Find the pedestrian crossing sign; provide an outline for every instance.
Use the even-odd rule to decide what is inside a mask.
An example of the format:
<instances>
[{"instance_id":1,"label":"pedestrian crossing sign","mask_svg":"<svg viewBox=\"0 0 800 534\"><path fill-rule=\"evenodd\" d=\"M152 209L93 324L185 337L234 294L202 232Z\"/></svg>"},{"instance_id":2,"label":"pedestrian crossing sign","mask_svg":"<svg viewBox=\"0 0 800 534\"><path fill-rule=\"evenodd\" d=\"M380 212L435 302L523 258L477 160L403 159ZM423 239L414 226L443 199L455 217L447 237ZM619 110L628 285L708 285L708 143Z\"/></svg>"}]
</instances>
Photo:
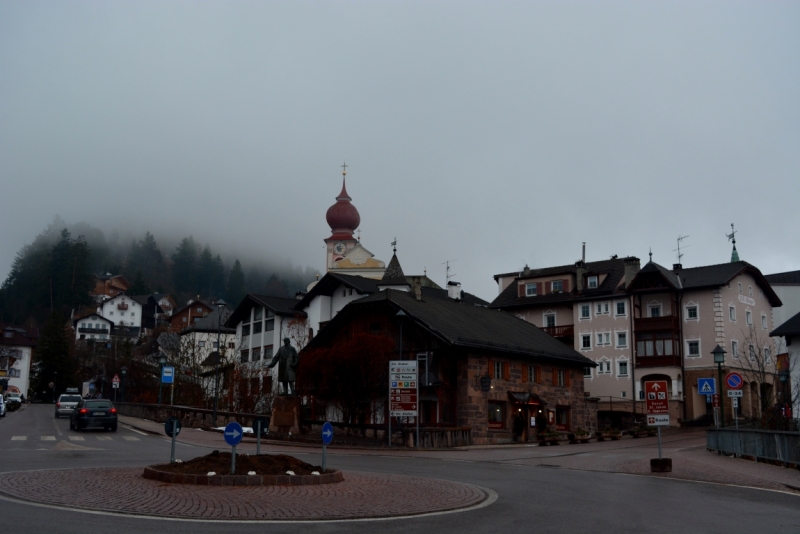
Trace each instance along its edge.
<instances>
[{"instance_id":1,"label":"pedestrian crossing sign","mask_svg":"<svg viewBox=\"0 0 800 534\"><path fill-rule=\"evenodd\" d=\"M698 378L698 393L704 395L709 395L716 394L716 386L714 378Z\"/></svg>"}]
</instances>

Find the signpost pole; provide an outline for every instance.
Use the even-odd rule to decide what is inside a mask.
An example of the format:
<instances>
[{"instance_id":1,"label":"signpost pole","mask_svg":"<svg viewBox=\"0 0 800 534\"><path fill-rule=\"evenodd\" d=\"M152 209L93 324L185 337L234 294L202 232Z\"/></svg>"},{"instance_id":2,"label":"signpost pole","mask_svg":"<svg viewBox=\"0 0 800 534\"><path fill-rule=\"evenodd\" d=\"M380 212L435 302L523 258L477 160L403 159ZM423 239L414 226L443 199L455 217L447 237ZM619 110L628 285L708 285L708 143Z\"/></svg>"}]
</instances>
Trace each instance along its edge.
<instances>
[{"instance_id":1,"label":"signpost pole","mask_svg":"<svg viewBox=\"0 0 800 534\"><path fill-rule=\"evenodd\" d=\"M235 464L236 452L236 448L235 444L232 448L231 467L231 475L235 475Z\"/></svg>"},{"instance_id":2,"label":"signpost pole","mask_svg":"<svg viewBox=\"0 0 800 534\"><path fill-rule=\"evenodd\" d=\"M658 426L658 444L659 458L661 461L662 457L662 451L661 432L661 426Z\"/></svg>"},{"instance_id":3,"label":"signpost pole","mask_svg":"<svg viewBox=\"0 0 800 534\"><path fill-rule=\"evenodd\" d=\"M325 473L326 469L326 445L324 441L323 440L322 451L322 470L323 474Z\"/></svg>"},{"instance_id":4,"label":"signpost pole","mask_svg":"<svg viewBox=\"0 0 800 534\"><path fill-rule=\"evenodd\" d=\"M173 434L171 438L171 450L170 463L174 463L175 461L175 448L176 434L173 430Z\"/></svg>"},{"instance_id":5,"label":"signpost pole","mask_svg":"<svg viewBox=\"0 0 800 534\"><path fill-rule=\"evenodd\" d=\"M261 427L261 422L259 419L257 422L257 430L256 428L257 436L257 455L260 455L260 447Z\"/></svg>"}]
</instances>

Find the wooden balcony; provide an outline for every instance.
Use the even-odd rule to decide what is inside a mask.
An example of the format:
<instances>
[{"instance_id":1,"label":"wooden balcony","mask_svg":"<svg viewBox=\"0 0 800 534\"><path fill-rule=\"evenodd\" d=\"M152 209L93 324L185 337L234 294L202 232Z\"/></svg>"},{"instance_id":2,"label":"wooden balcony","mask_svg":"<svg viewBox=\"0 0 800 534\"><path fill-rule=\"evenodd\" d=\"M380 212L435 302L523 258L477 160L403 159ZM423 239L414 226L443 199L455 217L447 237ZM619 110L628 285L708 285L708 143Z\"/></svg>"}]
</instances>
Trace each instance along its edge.
<instances>
[{"instance_id":1,"label":"wooden balcony","mask_svg":"<svg viewBox=\"0 0 800 534\"><path fill-rule=\"evenodd\" d=\"M681 357L676 355L672 355L668 356L652 356L636 357L635 364L637 368L646 367L680 367L681 363Z\"/></svg>"},{"instance_id":2,"label":"wooden balcony","mask_svg":"<svg viewBox=\"0 0 800 534\"><path fill-rule=\"evenodd\" d=\"M543 327L542 330L553 337L557 338L574 337L574 325L562 325L564 326Z\"/></svg>"},{"instance_id":3,"label":"wooden balcony","mask_svg":"<svg viewBox=\"0 0 800 534\"><path fill-rule=\"evenodd\" d=\"M92 334L109 334L109 330L104 328L91 328L79 327L79 330L78 328L79 333Z\"/></svg>"},{"instance_id":4,"label":"wooden balcony","mask_svg":"<svg viewBox=\"0 0 800 534\"><path fill-rule=\"evenodd\" d=\"M120 310L128 310L128 304L126 303L121 303L117 305L117 309Z\"/></svg>"},{"instance_id":5,"label":"wooden balcony","mask_svg":"<svg viewBox=\"0 0 800 534\"><path fill-rule=\"evenodd\" d=\"M679 330L679 320L677 316L670 316L639 318L634 318L634 329L639 332L650 331L662 331Z\"/></svg>"}]
</instances>

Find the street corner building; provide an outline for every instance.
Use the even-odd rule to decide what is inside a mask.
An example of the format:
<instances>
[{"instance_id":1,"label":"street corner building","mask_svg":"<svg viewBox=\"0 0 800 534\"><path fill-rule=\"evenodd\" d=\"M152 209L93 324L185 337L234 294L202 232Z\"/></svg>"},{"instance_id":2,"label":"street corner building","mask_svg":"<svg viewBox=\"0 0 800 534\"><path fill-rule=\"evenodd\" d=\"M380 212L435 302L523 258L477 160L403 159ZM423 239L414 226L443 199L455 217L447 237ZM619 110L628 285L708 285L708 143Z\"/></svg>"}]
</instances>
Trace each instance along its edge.
<instances>
[{"instance_id":1,"label":"street corner building","mask_svg":"<svg viewBox=\"0 0 800 534\"><path fill-rule=\"evenodd\" d=\"M584 393L584 367L595 367L594 362L552 337L536 326L504 311L491 309L466 299L453 298L447 291L420 288L415 291L387 289L348 303L311 341L304 351L331 348L360 334L381 335L394 340L394 351L390 359L420 360L420 425L429 428L458 427L468 429L472 444L490 444L532 440L543 426L566 433L578 428L595 429L596 399L588 399ZM385 423L387 415L384 406L383 414L375 417L374 423Z\"/></svg>"}]
</instances>

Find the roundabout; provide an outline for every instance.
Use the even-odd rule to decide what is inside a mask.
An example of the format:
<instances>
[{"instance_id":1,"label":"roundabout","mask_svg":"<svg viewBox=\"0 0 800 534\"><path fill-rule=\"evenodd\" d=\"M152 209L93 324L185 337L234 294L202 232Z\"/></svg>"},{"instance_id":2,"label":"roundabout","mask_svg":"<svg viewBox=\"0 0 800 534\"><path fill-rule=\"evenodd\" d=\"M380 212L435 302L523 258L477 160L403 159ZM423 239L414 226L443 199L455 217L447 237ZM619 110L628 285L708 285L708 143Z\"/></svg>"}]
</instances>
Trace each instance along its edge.
<instances>
[{"instance_id":1,"label":"roundabout","mask_svg":"<svg viewBox=\"0 0 800 534\"><path fill-rule=\"evenodd\" d=\"M497 497L493 491L473 485L423 477L348 471L344 473L344 480L336 484L249 486L204 486L168 483L145 479L140 468L89 468L85 469L46 470L4 473L0 478L0 495L20 501L81 511L114 513L164 519L242 521L317 521L385 519L470 510L491 504Z\"/></svg>"}]
</instances>

